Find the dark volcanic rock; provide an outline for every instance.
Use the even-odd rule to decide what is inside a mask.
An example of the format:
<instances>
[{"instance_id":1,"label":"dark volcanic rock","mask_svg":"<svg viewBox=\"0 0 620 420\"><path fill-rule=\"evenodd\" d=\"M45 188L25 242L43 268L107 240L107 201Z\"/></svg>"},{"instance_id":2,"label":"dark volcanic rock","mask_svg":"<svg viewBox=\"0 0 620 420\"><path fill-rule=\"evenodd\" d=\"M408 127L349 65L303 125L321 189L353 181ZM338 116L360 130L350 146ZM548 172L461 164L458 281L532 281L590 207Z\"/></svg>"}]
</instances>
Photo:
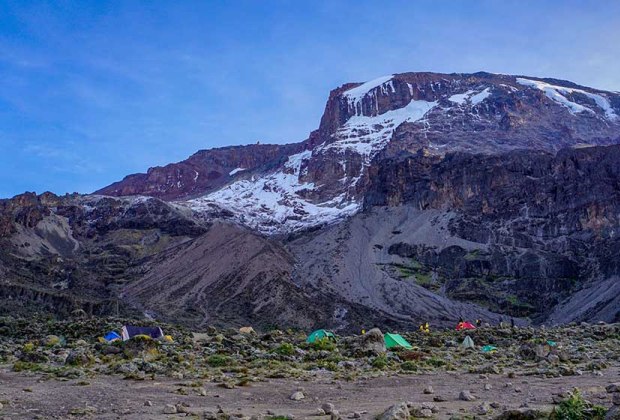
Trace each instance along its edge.
<instances>
[{"instance_id":1,"label":"dark volcanic rock","mask_svg":"<svg viewBox=\"0 0 620 420\"><path fill-rule=\"evenodd\" d=\"M428 211L442 209L457 214L449 223L450 234L480 245L473 250L457 246L441 248L398 242L389 245L389 254L413 259L445 279L444 289L448 295L458 299L476 301L494 300L493 307L503 307L518 317L547 311L580 285L584 285L593 279L605 279L619 274L617 261L609 257L620 244L615 233L619 226L620 198L620 146L600 147L563 150L556 154L532 151L517 151L499 155L484 155L450 154L443 159L414 155L379 161L370 168L372 181L365 199L365 207L407 204Z\"/></svg>"}]
</instances>

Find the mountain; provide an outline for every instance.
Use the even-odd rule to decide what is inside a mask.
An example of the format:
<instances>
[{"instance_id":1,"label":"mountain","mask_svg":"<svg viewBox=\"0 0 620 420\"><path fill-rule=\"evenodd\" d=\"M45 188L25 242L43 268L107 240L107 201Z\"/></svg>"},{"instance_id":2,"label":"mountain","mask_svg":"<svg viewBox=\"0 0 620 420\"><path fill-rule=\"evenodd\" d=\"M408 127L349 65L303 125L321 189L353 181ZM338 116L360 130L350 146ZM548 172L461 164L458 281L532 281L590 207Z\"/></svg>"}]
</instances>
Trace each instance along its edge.
<instances>
[{"instance_id":1,"label":"mountain","mask_svg":"<svg viewBox=\"0 0 620 420\"><path fill-rule=\"evenodd\" d=\"M620 320L620 239L620 94L592 89L561 80L484 73L464 74L406 73L340 86L331 92L318 128L303 142L283 145L247 145L199 151L187 160L133 175L87 196L24 195L0 202L0 292L5 298L2 311L45 310L62 314L81 307L95 314L116 311L194 325L324 326L355 330L372 324L408 328L426 320L448 326L461 316L496 321L503 316L517 317L517 322L563 323L578 320Z\"/></svg>"},{"instance_id":2,"label":"mountain","mask_svg":"<svg viewBox=\"0 0 620 420\"><path fill-rule=\"evenodd\" d=\"M442 156L452 152L495 154L521 149L542 150L552 152L568 147L617 144L620 140L620 94L600 91L552 79L540 79L480 73L469 75L458 74L407 73L380 78L361 84L347 84L331 92L318 130L312 132L307 140L296 145L276 146L255 145L202 151L180 163L152 169L145 175L133 175L96 193L115 195L144 194L180 203L200 212L217 207L233 212L235 221L266 234L287 233L341 220L359 211L368 183L369 168L401 153L420 153L425 155Z\"/></svg>"}]
</instances>

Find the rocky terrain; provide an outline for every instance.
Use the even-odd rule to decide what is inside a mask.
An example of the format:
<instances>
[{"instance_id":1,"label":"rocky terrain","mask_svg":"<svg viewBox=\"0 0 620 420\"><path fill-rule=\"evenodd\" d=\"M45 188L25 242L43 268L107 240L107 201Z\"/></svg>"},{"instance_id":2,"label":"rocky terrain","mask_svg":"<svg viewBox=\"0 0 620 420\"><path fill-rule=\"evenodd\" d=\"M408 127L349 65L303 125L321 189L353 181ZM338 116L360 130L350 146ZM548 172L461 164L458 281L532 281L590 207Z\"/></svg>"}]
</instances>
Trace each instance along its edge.
<instances>
[{"instance_id":1,"label":"rocky terrain","mask_svg":"<svg viewBox=\"0 0 620 420\"><path fill-rule=\"evenodd\" d=\"M352 418L393 420L415 418L496 419L589 418L617 418L620 401L620 352L620 324L574 325L557 328L483 327L473 331L461 332L431 328L431 332L404 332L403 336L411 343L412 349L396 348L386 349L382 332L376 328L363 335L338 336L335 340L323 339L308 345L305 332L299 331L206 328L204 333L194 333L182 328L158 323L174 341L159 341L138 337L125 342L101 343L96 338L112 329L119 330L126 320L115 318L84 318L84 314L62 322L43 319L18 319L6 317L0 319L0 414L6 418L175 418L183 416L211 419L246 418L282 419L289 418ZM475 341L473 349L462 346L467 334ZM484 346L493 345L497 350L485 352Z\"/></svg>"},{"instance_id":2,"label":"rocky terrain","mask_svg":"<svg viewBox=\"0 0 620 420\"><path fill-rule=\"evenodd\" d=\"M249 145L199 151L187 160L133 175L89 195L23 194L0 202L0 313L13 315L50 314L63 319L78 309L94 315L151 318L195 328L253 325L262 328L329 328L348 333L375 326L409 330L426 321L449 327L460 317L490 321L513 318L518 325L551 325L585 321L620 321L620 239L620 94L579 86L566 81L484 73L466 74L403 73L339 87L330 92L320 126L301 142L282 145Z\"/></svg>"}]
</instances>

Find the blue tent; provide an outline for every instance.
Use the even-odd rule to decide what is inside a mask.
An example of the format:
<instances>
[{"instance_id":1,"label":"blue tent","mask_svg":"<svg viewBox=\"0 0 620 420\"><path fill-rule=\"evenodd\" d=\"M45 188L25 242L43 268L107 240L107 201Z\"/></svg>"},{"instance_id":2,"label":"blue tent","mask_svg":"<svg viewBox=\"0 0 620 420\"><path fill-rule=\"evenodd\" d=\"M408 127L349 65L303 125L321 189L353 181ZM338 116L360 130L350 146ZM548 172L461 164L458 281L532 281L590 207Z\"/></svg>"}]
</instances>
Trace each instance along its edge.
<instances>
[{"instance_id":1,"label":"blue tent","mask_svg":"<svg viewBox=\"0 0 620 420\"><path fill-rule=\"evenodd\" d=\"M108 342L112 342L117 340L121 340L123 338L117 332L113 331L110 331L112 332L109 332L104 336L104 340Z\"/></svg>"}]
</instances>

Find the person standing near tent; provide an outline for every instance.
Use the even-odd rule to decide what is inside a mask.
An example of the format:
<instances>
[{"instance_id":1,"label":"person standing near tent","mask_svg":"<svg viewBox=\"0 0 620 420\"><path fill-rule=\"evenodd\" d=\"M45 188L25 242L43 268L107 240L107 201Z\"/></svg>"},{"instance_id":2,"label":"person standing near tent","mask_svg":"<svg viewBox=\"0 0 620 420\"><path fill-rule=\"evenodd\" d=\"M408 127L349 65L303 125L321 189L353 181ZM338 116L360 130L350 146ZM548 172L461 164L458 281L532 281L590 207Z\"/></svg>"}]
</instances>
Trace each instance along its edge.
<instances>
[{"instance_id":1,"label":"person standing near tent","mask_svg":"<svg viewBox=\"0 0 620 420\"><path fill-rule=\"evenodd\" d=\"M482 323L481 319L477 319L476 322L477 329L478 328L480 328Z\"/></svg>"},{"instance_id":2,"label":"person standing near tent","mask_svg":"<svg viewBox=\"0 0 620 420\"><path fill-rule=\"evenodd\" d=\"M515 327L515 323L514 318L511 318L511 328L514 329Z\"/></svg>"}]
</instances>

